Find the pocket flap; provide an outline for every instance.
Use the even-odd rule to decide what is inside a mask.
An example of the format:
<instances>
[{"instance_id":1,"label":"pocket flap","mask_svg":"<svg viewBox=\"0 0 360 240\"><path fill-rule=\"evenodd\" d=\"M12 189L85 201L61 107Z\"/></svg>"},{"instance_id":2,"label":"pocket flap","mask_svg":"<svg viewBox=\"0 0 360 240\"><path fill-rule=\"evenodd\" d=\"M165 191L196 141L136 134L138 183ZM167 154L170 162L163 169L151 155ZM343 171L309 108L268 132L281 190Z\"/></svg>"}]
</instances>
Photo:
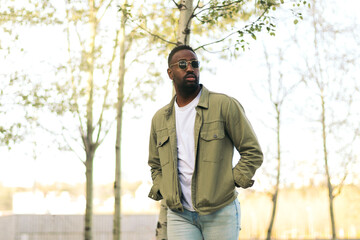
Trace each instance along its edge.
<instances>
[{"instance_id":1,"label":"pocket flap","mask_svg":"<svg viewBox=\"0 0 360 240\"><path fill-rule=\"evenodd\" d=\"M168 141L169 137L170 136L161 136L163 137L159 137L157 140L157 147L161 147L162 146Z\"/></svg>"},{"instance_id":2,"label":"pocket flap","mask_svg":"<svg viewBox=\"0 0 360 240\"><path fill-rule=\"evenodd\" d=\"M215 130L203 132L201 132L200 137L206 141L216 140L217 139L221 139L225 137L225 134L223 130L221 129L215 129Z\"/></svg>"}]
</instances>

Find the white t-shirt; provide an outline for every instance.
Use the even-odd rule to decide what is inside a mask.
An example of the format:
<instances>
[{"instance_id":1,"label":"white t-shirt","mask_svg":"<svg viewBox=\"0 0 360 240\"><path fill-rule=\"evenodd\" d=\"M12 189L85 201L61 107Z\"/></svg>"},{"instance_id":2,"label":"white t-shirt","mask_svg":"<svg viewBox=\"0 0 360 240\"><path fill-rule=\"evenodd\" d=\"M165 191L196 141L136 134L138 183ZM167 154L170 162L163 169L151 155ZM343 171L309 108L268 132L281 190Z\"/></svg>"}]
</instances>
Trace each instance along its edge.
<instances>
[{"instance_id":1,"label":"white t-shirt","mask_svg":"<svg viewBox=\"0 0 360 240\"><path fill-rule=\"evenodd\" d=\"M190 103L183 107L179 107L175 100L176 133L177 137L178 163L178 172L182 193L182 198L181 200L183 205L187 210L194 211L191 198L191 183L195 165L195 142L194 129L196 113L196 107L200 99L201 91L200 91L196 98Z\"/></svg>"}]
</instances>

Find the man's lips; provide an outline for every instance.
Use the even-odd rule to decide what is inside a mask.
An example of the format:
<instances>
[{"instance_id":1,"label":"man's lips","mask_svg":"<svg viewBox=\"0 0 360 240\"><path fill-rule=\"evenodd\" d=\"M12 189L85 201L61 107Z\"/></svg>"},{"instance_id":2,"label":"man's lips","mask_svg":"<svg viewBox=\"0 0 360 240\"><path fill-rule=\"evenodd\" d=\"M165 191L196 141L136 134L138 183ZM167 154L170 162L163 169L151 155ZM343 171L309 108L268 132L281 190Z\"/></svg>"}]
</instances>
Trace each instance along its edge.
<instances>
[{"instance_id":1,"label":"man's lips","mask_svg":"<svg viewBox=\"0 0 360 240\"><path fill-rule=\"evenodd\" d=\"M195 81L196 80L196 76L192 74L188 74L190 75L186 75L185 78L186 80Z\"/></svg>"}]
</instances>

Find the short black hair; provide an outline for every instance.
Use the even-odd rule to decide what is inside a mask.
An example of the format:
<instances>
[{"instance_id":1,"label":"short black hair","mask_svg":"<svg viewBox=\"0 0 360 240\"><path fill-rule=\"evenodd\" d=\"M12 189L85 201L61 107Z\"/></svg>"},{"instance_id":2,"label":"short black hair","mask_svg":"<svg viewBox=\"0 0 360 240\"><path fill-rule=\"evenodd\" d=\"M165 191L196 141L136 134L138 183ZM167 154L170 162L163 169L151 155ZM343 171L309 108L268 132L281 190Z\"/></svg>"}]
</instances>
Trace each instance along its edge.
<instances>
[{"instance_id":1,"label":"short black hair","mask_svg":"<svg viewBox=\"0 0 360 240\"><path fill-rule=\"evenodd\" d=\"M170 63L174 54L179 51L182 50L188 50L192 51L196 56L196 52L192 49L193 48L187 45L179 45L172 49L168 57L168 64L170 67Z\"/></svg>"}]
</instances>

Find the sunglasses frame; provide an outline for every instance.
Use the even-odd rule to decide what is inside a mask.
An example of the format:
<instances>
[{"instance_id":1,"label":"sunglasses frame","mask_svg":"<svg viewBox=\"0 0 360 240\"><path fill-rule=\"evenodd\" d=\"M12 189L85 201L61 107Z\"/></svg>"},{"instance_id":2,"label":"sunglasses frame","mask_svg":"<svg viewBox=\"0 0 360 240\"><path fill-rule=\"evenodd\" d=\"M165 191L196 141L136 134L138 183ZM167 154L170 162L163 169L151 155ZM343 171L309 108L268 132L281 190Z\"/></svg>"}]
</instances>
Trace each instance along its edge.
<instances>
[{"instance_id":1,"label":"sunglasses frame","mask_svg":"<svg viewBox=\"0 0 360 240\"><path fill-rule=\"evenodd\" d=\"M188 63L190 63L192 68L197 69L198 69L200 65L200 61L196 60L192 60L188 61L184 60L179 60L179 61L170 65L169 67L171 67L175 65L178 65L179 68L183 70L187 69L188 65ZM184 68L180 67L180 62L185 62L185 66ZM197 68L195 65L194 67L194 62L197 62Z\"/></svg>"}]
</instances>

